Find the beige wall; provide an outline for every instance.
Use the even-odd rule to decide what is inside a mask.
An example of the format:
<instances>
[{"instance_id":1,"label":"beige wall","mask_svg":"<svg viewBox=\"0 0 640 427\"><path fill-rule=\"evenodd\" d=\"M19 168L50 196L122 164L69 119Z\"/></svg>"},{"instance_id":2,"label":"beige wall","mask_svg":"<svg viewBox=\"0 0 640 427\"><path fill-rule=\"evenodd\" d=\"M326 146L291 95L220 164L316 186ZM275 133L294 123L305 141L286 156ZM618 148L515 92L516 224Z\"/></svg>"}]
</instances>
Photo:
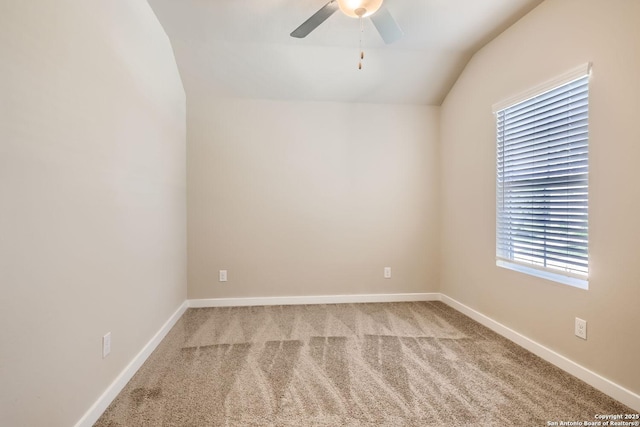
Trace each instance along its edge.
<instances>
[{"instance_id":1,"label":"beige wall","mask_svg":"<svg viewBox=\"0 0 640 427\"><path fill-rule=\"evenodd\" d=\"M0 423L4 426L73 426L186 298L186 198L185 97L168 40L146 1L59 1L0 1ZM112 354L102 360L101 337L110 330L112 334Z\"/></svg>"},{"instance_id":2,"label":"beige wall","mask_svg":"<svg viewBox=\"0 0 640 427\"><path fill-rule=\"evenodd\" d=\"M640 185L640 78L640 2L635 0L548 0L476 54L444 102L441 113L442 220L442 292L635 392L640 394L640 328L640 261ZM495 124L491 109L492 104L545 81L589 60L594 63L590 89L590 283L588 292L495 267ZM588 320L588 341L573 336L575 316Z\"/></svg>"},{"instance_id":3,"label":"beige wall","mask_svg":"<svg viewBox=\"0 0 640 427\"><path fill-rule=\"evenodd\" d=\"M438 108L431 107L244 100L219 100L190 96L188 100L188 220L189 298L268 296L296 296L437 291L437 236L437 174ZM217 282L219 269L229 270L228 283ZM384 266L392 267L392 280L383 279Z\"/></svg>"}]
</instances>

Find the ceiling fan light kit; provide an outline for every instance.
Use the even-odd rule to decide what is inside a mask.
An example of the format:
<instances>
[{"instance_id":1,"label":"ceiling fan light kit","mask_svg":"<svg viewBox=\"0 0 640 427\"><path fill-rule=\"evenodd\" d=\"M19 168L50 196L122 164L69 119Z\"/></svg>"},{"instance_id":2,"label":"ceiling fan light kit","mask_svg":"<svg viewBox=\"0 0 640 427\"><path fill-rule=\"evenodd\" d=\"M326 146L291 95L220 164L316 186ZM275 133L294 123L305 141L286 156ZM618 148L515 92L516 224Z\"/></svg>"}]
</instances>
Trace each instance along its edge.
<instances>
[{"instance_id":1,"label":"ceiling fan light kit","mask_svg":"<svg viewBox=\"0 0 640 427\"><path fill-rule=\"evenodd\" d=\"M375 13L381 7L383 0L337 0L340 10L346 15L353 18L367 17Z\"/></svg>"}]
</instances>

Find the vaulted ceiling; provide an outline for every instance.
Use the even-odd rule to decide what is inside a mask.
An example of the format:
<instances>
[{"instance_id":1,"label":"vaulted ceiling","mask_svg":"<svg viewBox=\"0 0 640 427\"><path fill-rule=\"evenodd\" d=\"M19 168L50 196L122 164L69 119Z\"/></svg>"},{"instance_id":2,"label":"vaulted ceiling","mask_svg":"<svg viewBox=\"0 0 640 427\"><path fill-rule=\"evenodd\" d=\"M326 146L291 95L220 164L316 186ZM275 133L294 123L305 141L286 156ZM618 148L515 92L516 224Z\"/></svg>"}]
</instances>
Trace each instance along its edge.
<instances>
[{"instance_id":1,"label":"vaulted ceiling","mask_svg":"<svg viewBox=\"0 0 640 427\"><path fill-rule=\"evenodd\" d=\"M336 12L306 38L293 38L288 35L303 22L326 4L328 0L148 0L170 38L188 97L203 94L207 96L326 101L439 105L471 57L478 49L539 4L543 0L385 0L383 5L393 16L405 34L402 39L386 46L368 17L364 21L363 43L365 54L362 71L358 69L360 27L357 20Z\"/></svg>"}]
</instances>

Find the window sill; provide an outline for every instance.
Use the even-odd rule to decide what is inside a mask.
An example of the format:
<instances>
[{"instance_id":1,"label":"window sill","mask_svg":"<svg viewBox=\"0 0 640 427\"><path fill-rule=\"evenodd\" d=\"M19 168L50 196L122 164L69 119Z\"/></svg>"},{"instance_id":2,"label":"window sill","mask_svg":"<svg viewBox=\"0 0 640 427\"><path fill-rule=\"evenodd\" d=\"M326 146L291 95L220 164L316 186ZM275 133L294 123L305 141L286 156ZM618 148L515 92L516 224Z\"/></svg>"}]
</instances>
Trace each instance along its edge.
<instances>
[{"instance_id":1,"label":"window sill","mask_svg":"<svg viewBox=\"0 0 640 427\"><path fill-rule=\"evenodd\" d=\"M496 260L496 266L520 272L544 279L560 283L588 291L588 280L564 275L557 273L541 270L501 260Z\"/></svg>"}]
</instances>

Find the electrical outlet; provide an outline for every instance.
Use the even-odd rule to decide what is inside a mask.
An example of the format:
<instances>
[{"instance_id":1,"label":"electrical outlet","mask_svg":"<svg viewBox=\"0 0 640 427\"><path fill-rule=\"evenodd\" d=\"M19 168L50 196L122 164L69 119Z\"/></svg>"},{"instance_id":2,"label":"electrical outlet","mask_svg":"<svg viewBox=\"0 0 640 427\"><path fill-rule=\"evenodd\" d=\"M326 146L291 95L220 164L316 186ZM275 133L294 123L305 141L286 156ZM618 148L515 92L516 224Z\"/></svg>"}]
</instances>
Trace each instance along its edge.
<instances>
[{"instance_id":1,"label":"electrical outlet","mask_svg":"<svg viewBox=\"0 0 640 427\"><path fill-rule=\"evenodd\" d=\"M386 279L390 279L391 277L391 267L385 267L384 270L384 278Z\"/></svg>"},{"instance_id":2,"label":"electrical outlet","mask_svg":"<svg viewBox=\"0 0 640 427\"><path fill-rule=\"evenodd\" d=\"M111 350L111 334L109 331L107 334L103 336L102 343L102 348L103 358L106 358L109 354Z\"/></svg>"},{"instance_id":3,"label":"electrical outlet","mask_svg":"<svg viewBox=\"0 0 640 427\"><path fill-rule=\"evenodd\" d=\"M575 320L575 334L576 336L585 340L587 339L587 321L576 317Z\"/></svg>"},{"instance_id":4,"label":"electrical outlet","mask_svg":"<svg viewBox=\"0 0 640 427\"><path fill-rule=\"evenodd\" d=\"M226 282L227 280L227 270L219 270L219 281L222 282Z\"/></svg>"}]
</instances>

